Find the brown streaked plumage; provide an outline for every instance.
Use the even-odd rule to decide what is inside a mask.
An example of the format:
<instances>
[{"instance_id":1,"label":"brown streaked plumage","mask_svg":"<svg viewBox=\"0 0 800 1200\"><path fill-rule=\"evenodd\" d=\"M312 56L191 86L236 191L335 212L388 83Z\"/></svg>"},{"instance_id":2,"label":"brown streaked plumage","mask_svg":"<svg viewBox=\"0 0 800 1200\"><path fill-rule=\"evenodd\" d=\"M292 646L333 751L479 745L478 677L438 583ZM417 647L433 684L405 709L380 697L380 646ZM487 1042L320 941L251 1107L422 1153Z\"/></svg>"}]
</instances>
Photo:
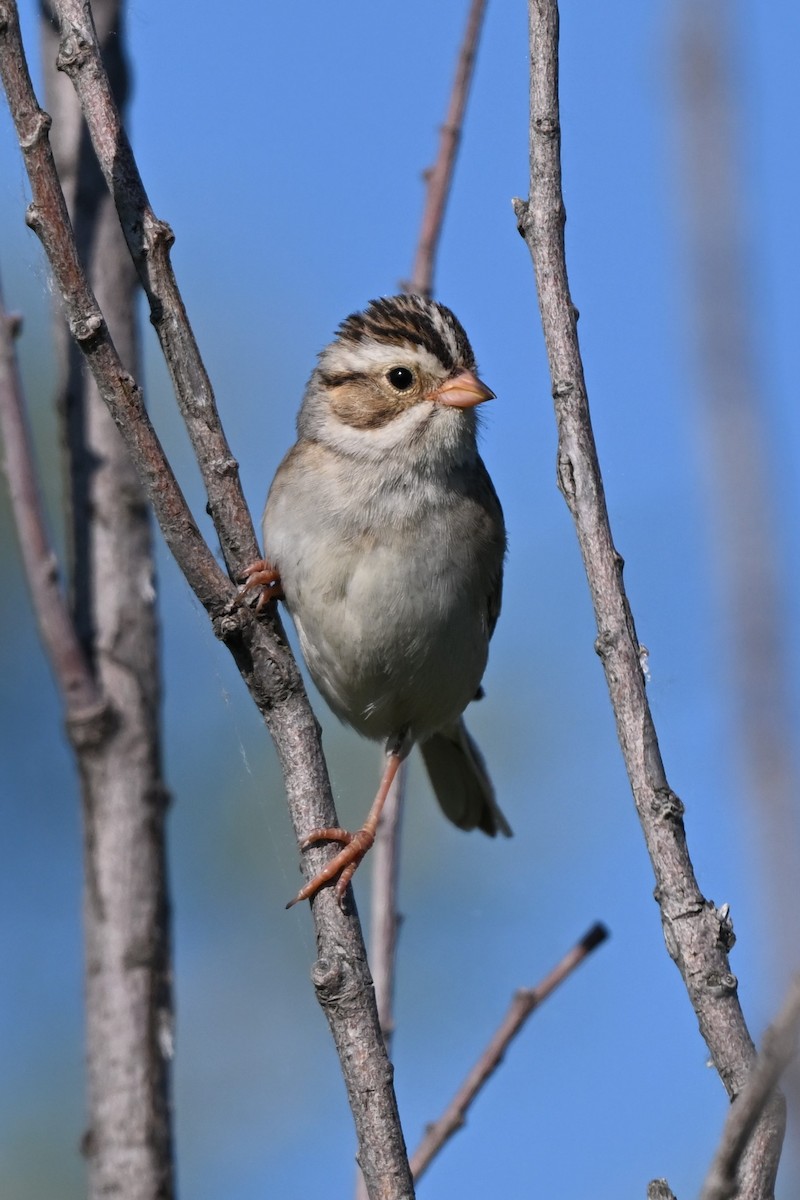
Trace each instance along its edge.
<instances>
[{"instance_id":1,"label":"brown streaked plumage","mask_svg":"<svg viewBox=\"0 0 800 1200\"><path fill-rule=\"evenodd\" d=\"M450 309L433 301L427 301L427 308L423 309L418 303L419 297L402 295L372 301L364 311L352 314L341 323L337 332L340 341L358 342L368 338L399 346L406 343L425 346L437 356L445 369L449 371L458 363L466 369L474 369L475 361L471 346L463 327ZM442 337L441 321L447 324L452 332L454 341Z\"/></svg>"}]
</instances>

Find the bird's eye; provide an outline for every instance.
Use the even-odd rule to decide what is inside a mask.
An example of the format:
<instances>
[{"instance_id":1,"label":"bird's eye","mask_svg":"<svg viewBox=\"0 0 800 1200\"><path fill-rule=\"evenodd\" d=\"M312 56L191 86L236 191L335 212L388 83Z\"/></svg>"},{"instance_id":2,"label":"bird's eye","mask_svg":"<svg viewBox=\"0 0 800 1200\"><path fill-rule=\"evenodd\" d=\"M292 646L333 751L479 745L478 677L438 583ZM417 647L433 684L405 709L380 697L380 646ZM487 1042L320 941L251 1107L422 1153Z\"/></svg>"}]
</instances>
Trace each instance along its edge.
<instances>
[{"instance_id":1,"label":"bird's eye","mask_svg":"<svg viewBox=\"0 0 800 1200\"><path fill-rule=\"evenodd\" d=\"M414 376L412 371L405 367L399 366L388 370L386 377L391 386L399 391L406 391L414 384Z\"/></svg>"}]
</instances>

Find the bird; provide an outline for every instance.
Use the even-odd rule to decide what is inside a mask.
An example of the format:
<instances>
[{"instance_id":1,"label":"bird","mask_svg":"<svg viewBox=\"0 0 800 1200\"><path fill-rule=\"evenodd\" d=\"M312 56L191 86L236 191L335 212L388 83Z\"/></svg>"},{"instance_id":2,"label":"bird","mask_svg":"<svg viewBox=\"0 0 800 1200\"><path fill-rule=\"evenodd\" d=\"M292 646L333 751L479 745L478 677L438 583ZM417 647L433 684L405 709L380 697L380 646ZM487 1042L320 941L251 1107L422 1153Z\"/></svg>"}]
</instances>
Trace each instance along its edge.
<instances>
[{"instance_id":1,"label":"bird","mask_svg":"<svg viewBox=\"0 0 800 1200\"><path fill-rule=\"evenodd\" d=\"M500 612L506 537L502 507L477 447L477 406L496 397L478 376L474 353L462 324L447 306L416 294L378 298L340 323L334 340L322 350L306 388L297 419L297 440L280 464L270 488L263 517L263 556L244 570L242 593L258 590L257 610L272 599L281 599L291 615L309 673L334 714L361 734L384 743L385 764L377 794L362 827L354 833L338 828L313 828L301 843L301 850L325 839L343 847L286 907L311 897L333 879L339 907L354 872L373 843L383 805L401 762L418 744L436 797L446 817L461 829L511 836L511 829L500 808L483 758L462 719L468 702L480 697L490 641Z\"/></svg>"}]
</instances>

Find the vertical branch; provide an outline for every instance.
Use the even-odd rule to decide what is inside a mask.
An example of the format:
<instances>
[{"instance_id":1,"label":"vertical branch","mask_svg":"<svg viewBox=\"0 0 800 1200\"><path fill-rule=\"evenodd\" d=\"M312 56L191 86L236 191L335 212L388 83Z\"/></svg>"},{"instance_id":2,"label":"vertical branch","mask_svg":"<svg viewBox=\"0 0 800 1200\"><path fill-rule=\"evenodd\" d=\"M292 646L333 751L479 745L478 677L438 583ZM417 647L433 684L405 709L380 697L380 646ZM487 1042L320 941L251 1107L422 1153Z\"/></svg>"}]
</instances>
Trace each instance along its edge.
<instances>
[{"instance_id":1,"label":"vertical branch","mask_svg":"<svg viewBox=\"0 0 800 1200\"><path fill-rule=\"evenodd\" d=\"M462 127L487 0L471 0L469 13L446 118L440 132L440 142L435 164L425 172L426 197L412 276L403 290L429 297L433 296L433 283L435 264L447 200L450 192Z\"/></svg>"},{"instance_id":2,"label":"vertical branch","mask_svg":"<svg viewBox=\"0 0 800 1200\"><path fill-rule=\"evenodd\" d=\"M105 737L93 745L75 741L82 791L85 870L86 1005L89 1126L84 1145L89 1164L90 1195L97 1198L125 1189L126 1200L166 1200L174 1194L170 1097L170 1063L173 1024L165 820L168 799L161 764L159 644L151 524L145 497L128 452L59 310L54 313L60 379L58 394L67 476L73 617L88 661L113 718ZM54 121L51 142L74 228L78 252L126 370L138 374L138 336L135 311L138 282L72 88L54 69L59 38L46 9L41 16L47 102ZM128 90L122 0L95 0L100 43L119 104L124 105Z\"/></svg>"},{"instance_id":3,"label":"vertical branch","mask_svg":"<svg viewBox=\"0 0 800 1200\"><path fill-rule=\"evenodd\" d=\"M372 852L371 926L369 957L381 1030L390 1058L394 1021L393 1007L398 933L401 922L397 902L399 884L400 834L407 781L407 761L401 766L385 803ZM434 166L425 172L427 188L412 276L403 286L404 291L431 297L433 293L433 278L447 200L450 192L463 121L486 4L486 0L472 0L445 122L441 130L439 148ZM359 1175L356 1186L356 1200L363 1200L365 1192L363 1178Z\"/></svg>"},{"instance_id":4,"label":"vertical branch","mask_svg":"<svg viewBox=\"0 0 800 1200\"><path fill-rule=\"evenodd\" d=\"M426 172L427 194L420 228L412 278L404 287L405 291L430 297L433 293L433 278L447 200L450 192L469 90L472 78L487 0L471 0L446 118L442 129L436 163ZM397 908L399 877L399 840L407 777L407 764L403 762L393 785L383 811L373 852L370 951L370 961L382 1031L389 1053L394 1028L393 1003L396 964L397 936L401 921Z\"/></svg>"},{"instance_id":5,"label":"vertical branch","mask_svg":"<svg viewBox=\"0 0 800 1200\"><path fill-rule=\"evenodd\" d=\"M711 1056L730 1097L736 1096L745 1083L754 1059L754 1048L745 1024L727 954L733 939L727 914L716 909L699 891L686 842L681 803L668 784L647 697L634 621L622 581L622 561L613 544L593 433L577 332L577 314L570 297L564 246L565 212L561 186L560 123L558 92L558 10L556 0L530 0L531 80L530 148L531 174L529 202L515 201L518 226L530 249L549 364L558 432L557 468L559 484L574 521L590 589L598 631L596 646L604 667L622 752L653 869L667 948L678 966ZM741 1198L766 1198L772 1194L783 1137L785 1114L782 1099L775 1094L758 1121L743 1162Z\"/></svg>"},{"instance_id":6,"label":"vertical branch","mask_svg":"<svg viewBox=\"0 0 800 1200\"><path fill-rule=\"evenodd\" d=\"M743 176L736 149L740 132L732 74L733 10L718 0L693 1L679 5L679 109L693 300L691 328L696 341L703 386L700 390L704 434L703 459L714 528L711 543L716 553L720 602L727 614L725 643L733 685L735 729L733 739L743 767L744 787L761 852L761 866L768 902L773 956L781 973L796 963L799 926L796 899L800 860L797 798L800 792L788 662L783 638L789 620L782 597L786 594L785 559L780 547L774 485L766 439L766 410L757 362L746 239L747 222L742 206Z\"/></svg>"},{"instance_id":7,"label":"vertical branch","mask_svg":"<svg viewBox=\"0 0 800 1200\"><path fill-rule=\"evenodd\" d=\"M375 988L376 1002L382 1032L390 1059L394 1027L394 1012L393 1008L397 942L401 919L397 907L401 826L407 778L407 761L402 763L385 802L372 853L372 897L369 959Z\"/></svg>"},{"instance_id":8,"label":"vertical branch","mask_svg":"<svg viewBox=\"0 0 800 1200\"><path fill-rule=\"evenodd\" d=\"M401 920L397 905L401 841L400 833L407 778L407 759L400 766L384 804L371 854L371 904L369 938L369 967L373 982L378 1019L387 1056L391 1062L394 1025L394 999L398 936ZM356 1173L355 1200L367 1200L368 1192L363 1174L359 1169Z\"/></svg>"}]
</instances>

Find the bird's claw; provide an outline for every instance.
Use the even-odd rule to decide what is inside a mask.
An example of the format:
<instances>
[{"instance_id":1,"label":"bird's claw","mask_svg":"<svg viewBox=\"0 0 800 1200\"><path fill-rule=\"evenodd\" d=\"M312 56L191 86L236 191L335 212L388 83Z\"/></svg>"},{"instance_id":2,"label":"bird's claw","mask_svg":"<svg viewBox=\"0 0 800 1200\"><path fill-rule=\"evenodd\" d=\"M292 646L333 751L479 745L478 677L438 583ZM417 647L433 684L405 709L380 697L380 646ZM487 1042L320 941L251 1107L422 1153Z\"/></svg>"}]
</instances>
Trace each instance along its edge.
<instances>
[{"instance_id":1,"label":"bird's claw","mask_svg":"<svg viewBox=\"0 0 800 1200\"><path fill-rule=\"evenodd\" d=\"M257 615L269 602L285 598L279 573L267 559L258 559L247 566L240 576L241 585L237 592L234 602L236 607L242 604L247 594L256 589L261 590L254 608Z\"/></svg>"},{"instance_id":2,"label":"bird's claw","mask_svg":"<svg viewBox=\"0 0 800 1200\"><path fill-rule=\"evenodd\" d=\"M342 848L319 873L310 880L286 906L287 909L301 901L312 897L328 882L339 875L334 891L339 906L344 912L344 894L357 868L366 854L374 843L374 835L370 830L363 828L353 833L337 827L330 828L317 828L311 831L301 844L301 849L305 850L315 843L322 840L336 841L342 844Z\"/></svg>"}]
</instances>

